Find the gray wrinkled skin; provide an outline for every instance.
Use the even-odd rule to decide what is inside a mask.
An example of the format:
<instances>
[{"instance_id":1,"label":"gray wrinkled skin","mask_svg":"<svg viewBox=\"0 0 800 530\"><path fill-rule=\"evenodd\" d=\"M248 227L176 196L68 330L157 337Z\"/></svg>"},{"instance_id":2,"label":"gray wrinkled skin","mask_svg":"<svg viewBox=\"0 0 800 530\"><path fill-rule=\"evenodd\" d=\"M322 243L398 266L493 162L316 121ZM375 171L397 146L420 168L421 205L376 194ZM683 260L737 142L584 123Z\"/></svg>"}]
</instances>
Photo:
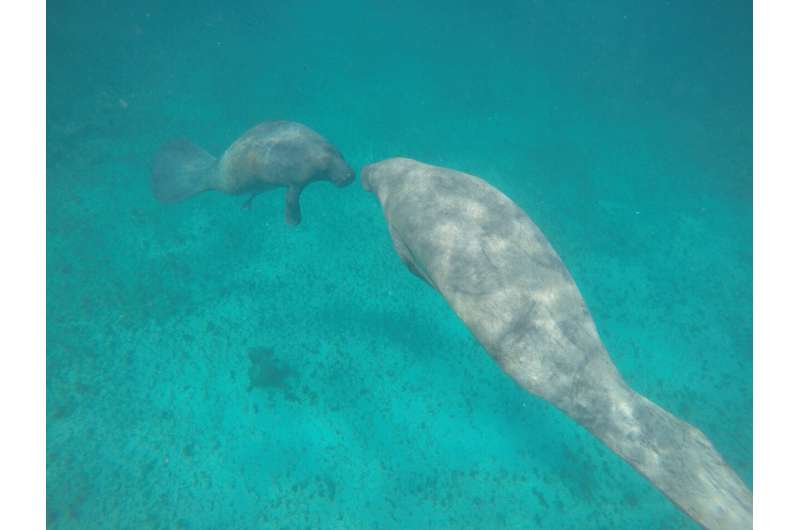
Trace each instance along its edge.
<instances>
[{"instance_id":1,"label":"gray wrinkled skin","mask_svg":"<svg viewBox=\"0 0 800 530\"><path fill-rule=\"evenodd\" d=\"M621 377L600 340L592 318L569 272L535 223L505 195L477 177L403 158L393 158L362 168L363 188L376 194L382 206L396 252L411 271L438 291L504 371L526 390L552 403L586 428L630 464L701 526L711 529L743 529L752 527L752 493L723 460L703 433L632 390Z\"/></svg>"}]
</instances>

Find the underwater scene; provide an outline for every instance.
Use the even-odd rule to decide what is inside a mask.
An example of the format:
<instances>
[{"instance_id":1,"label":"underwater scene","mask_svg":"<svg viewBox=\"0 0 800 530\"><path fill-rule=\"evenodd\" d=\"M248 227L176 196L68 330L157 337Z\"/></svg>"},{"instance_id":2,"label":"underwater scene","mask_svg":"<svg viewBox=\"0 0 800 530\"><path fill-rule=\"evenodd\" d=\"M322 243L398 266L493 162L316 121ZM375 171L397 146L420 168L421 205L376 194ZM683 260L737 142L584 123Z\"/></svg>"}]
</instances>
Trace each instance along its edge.
<instances>
[{"instance_id":1,"label":"underwater scene","mask_svg":"<svg viewBox=\"0 0 800 530\"><path fill-rule=\"evenodd\" d=\"M752 5L748 2L517 0L55 1L47 2L47 301L46 408L47 529L342 529L679 529L748 527L753 473L752 313Z\"/></svg>"}]
</instances>

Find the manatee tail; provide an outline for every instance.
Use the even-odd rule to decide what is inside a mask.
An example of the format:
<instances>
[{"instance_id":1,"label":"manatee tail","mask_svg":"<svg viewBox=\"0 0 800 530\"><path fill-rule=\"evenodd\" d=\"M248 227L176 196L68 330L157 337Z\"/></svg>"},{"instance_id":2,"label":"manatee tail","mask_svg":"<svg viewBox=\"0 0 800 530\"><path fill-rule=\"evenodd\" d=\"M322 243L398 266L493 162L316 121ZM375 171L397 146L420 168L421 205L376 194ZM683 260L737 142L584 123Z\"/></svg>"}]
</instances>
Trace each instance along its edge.
<instances>
[{"instance_id":1,"label":"manatee tail","mask_svg":"<svg viewBox=\"0 0 800 530\"><path fill-rule=\"evenodd\" d=\"M160 148L153 161L151 180L151 185L154 196L161 202L174 202L213 188L217 177L216 159L206 151L185 139L177 139L167 143Z\"/></svg>"},{"instance_id":2,"label":"manatee tail","mask_svg":"<svg viewBox=\"0 0 800 530\"><path fill-rule=\"evenodd\" d=\"M577 392L580 396L562 409L585 427L630 464L671 500L678 507L703 527L712 530L751 530L753 526L753 501L751 491L726 463L707 437L695 427L679 419L631 389L620 379L599 388L588 385Z\"/></svg>"}]
</instances>

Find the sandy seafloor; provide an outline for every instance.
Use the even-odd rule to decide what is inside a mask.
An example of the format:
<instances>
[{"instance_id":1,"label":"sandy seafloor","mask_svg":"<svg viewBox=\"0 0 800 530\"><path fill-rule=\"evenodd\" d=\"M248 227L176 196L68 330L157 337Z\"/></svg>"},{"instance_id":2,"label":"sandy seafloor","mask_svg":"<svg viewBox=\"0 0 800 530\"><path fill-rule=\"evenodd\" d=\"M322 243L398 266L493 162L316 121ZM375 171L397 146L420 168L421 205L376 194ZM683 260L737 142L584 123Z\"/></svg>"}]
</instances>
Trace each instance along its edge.
<instances>
[{"instance_id":1,"label":"sandy seafloor","mask_svg":"<svg viewBox=\"0 0 800 530\"><path fill-rule=\"evenodd\" d=\"M281 193L263 194L249 211L239 208L243 199L210 192L171 206L155 202L149 190L149 163L161 142L184 135L218 155L245 129L267 118L302 121L333 141L355 168L393 155L407 156L479 175L512 197L543 230L575 277L614 361L633 388L704 431L743 480L752 485L752 62L750 4L739 2L432 1L428 2L51 2L47 5L47 526L52 529L676 529L697 527L622 460L553 407L516 387L492 362L437 293L409 273L394 254L378 202L357 183L344 189L316 183L302 197L304 222L297 228L284 225Z\"/></svg>"}]
</instances>

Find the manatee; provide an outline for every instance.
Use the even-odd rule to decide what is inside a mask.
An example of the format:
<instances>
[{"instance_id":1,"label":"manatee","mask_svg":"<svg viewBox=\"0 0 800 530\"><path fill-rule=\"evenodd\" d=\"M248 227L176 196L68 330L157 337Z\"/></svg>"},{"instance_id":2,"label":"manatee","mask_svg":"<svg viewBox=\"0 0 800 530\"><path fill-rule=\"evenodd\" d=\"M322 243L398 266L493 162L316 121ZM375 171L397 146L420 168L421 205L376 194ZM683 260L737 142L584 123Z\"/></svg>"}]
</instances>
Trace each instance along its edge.
<instances>
[{"instance_id":1,"label":"manatee","mask_svg":"<svg viewBox=\"0 0 800 530\"><path fill-rule=\"evenodd\" d=\"M207 190L217 190L233 195L250 194L249 198L242 206L248 208L257 194L279 187L286 187L285 202L285 219L288 224L297 225L301 219L299 197L305 186L314 181L327 180L340 187L346 186L354 180L354 172L334 146L316 132L302 124L288 121L267 121L254 126L237 139L219 159L184 138L171 141L162 146L154 158L151 180L152 191L160 202L175 202Z\"/></svg>"},{"instance_id":2,"label":"manatee","mask_svg":"<svg viewBox=\"0 0 800 530\"><path fill-rule=\"evenodd\" d=\"M366 166L361 172L363 188L376 194L384 212L394 249L409 270L438 291L502 370L525 390L552 403L617 453L695 521L707 529L743 529L752 527L752 492L726 463L701 431L676 417L630 388L621 376L600 339L592 317L570 273L538 227L513 201L478 177L404 158L393 158Z\"/></svg>"}]
</instances>

